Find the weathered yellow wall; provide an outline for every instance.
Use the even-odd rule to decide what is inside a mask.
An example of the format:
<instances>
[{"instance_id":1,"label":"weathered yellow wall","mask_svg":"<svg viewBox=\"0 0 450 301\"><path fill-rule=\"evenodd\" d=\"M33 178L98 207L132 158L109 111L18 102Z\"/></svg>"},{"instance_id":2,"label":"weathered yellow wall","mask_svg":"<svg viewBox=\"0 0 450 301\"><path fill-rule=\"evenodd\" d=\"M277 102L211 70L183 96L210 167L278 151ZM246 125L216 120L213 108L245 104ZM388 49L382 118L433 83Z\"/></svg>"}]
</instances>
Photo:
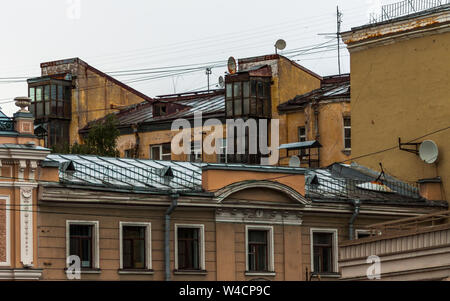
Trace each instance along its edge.
<instances>
[{"instance_id":1,"label":"weathered yellow wall","mask_svg":"<svg viewBox=\"0 0 450 301\"><path fill-rule=\"evenodd\" d=\"M123 106L139 103L145 101L143 98L127 90L104 77L94 72L79 65L80 70L76 81L78 89L72 89L72 118L70 126L70 143L80 142L78 130L86 126L89 122L103 117L108 114L118 110L111 110L111 104Z\"/></svg>"},{"instance_id":2,"label":"weathered yellow wall","mask_svg":"<svg viewBox=\"0 0 450 301\"><path fill-rule=\"evenodd\" d=\"M290 139L293 129L298 127L300 123L304 123L304 117L302 118L301 114L295 114L289 119L286 114L278 114L277 106L299 95L304 94L320 87L321 83L320 79L304 71L285 58L281 58L278 62L278 77L274 78L274 84L271 89L272 97L272 118L278 118L280 127L279 134L279 145L291 142L297 142L298 138L292 141ZM280 150L280 158L287 157L287 150ZM280 165L284 163L284 161L280 161Z\"/></svg>"},{"instance_id":3,"label":"weathered yellow wall","mask_svg":"<svg viewBox=\"0 0 450 301\"><path fill-rule=\"evenodd\" d=\"M323 103L319 105L318 125L319 133L319 140L322 146L320 149L320 167L327 166L336 162L348 161L351 156L343 152L344 148L344 141L343 116L350 116L350 102L331 102L329 103ZM315 123L314 109L308 104L303 111L289 112L283 115L287 123L287 140L285 143L299 142L298 131L298 127L305 126L307 140L316 140ZM288 165L290 157L286 157L286 151L284 151L284 156L280 156L280 165ZM299 151L290 151L288 156L298 155Z\"/></svg>"},{"instance_id":4,"label":"weathered yellow wall","mask_svg":"<svg viewBox=\"0 0 450 301\"><path fill-rule=\"evenodd\" d=\"M414 182L422 178L430 178L438 176L442 177L445 199L450 200L450 133L449 129L433 134L429 134L449 126L450 116L450 62L449 58L450 40L450 32L404 40L351 53L352 145L352 157L357 157L394 147L394 149L355 160L359 163L378 170L380 161L386 172L405 181ZM399 150L397 146L399 137L405 142L418 138L416 142L430 139L436 142L439 148L439 162L435 164L426 164L416 155Z\"/></svg>"}]
</instances>

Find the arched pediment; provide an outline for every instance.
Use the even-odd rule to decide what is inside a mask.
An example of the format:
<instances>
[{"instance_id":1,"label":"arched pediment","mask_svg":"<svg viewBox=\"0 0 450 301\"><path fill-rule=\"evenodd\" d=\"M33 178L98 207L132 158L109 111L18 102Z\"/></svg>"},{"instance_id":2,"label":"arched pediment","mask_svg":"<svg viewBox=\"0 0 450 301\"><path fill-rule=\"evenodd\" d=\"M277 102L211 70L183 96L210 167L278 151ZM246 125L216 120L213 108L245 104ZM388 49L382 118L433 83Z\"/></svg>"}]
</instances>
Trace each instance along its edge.
<instances>
[{"instance_id":1,"label":"arched pediment","mask_svg":"<svg viewBox=\"0 0 450 301\"><path fill-rule=\"evenodd\" d=\"M216 202L221 203L229 197L237 194L244 191L249 190L259 189L261 194L265 190L270 190L274 192L281 192L283 198L289 199L295 203L303 205L308 205L309 201L302 195L298 192L292 188L288 186L278 182L263 180L262 181L256 180L249 180L231 184L222 188L214 193L214 198Z\"/></svg>"}]
</instances>

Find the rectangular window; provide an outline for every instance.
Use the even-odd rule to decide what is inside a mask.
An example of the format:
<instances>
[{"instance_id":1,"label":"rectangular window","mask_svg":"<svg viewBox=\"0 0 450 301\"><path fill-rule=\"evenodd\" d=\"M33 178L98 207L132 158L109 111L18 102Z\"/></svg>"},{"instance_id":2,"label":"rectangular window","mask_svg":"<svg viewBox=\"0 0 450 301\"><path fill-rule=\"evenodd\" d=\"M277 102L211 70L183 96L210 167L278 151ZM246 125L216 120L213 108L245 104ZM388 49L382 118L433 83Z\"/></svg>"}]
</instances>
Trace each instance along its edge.
<instances>
[{"instance_id":1,"label":"rectangular window","mask_svg":"<svg viewBox=\"0 0 450 301\"><path fill-rule=\"evenodd\" d=\"M312 248L312 268L313 272L318 274L323 273L332 273L337 272L337 230L311 230Z\"/></svg>"},{"instance_id":2,"label":"rectangular window","mask_svg":"<svg viewBox=\"0 0 450 301\"><path fill-rule=\"evenodd\" d=\"M344 147L346 150L350 150L351 148L351 118L349 117L345 117L343 118L344 128Z\"/></svg>"},{"instance_id":3,"label":"rectangular window","mask_svg":"<svg viewBox=\"0 0 450 301\"><path fill-rule=\"evenodd\" d=\"M262 273L274 272L274 265L273 242L273 228L268 226L246 226L246 248L247 256L246 260L247 264L247 273L264 272Z\"/></svg>"},{"instance_id":4,"label":"rectangular window","mask_svg":"<svg viewBox=\"0 0 450 301\"><path fill-rule=\"evenodd\" d=\"M356 236L355 234L356 239L359 239L369 237L371 236L371 234L369 230L356 230L355 232Z\"/></svg>"},{"instance_id":5,"label":"rectangular window","mask_svg":"<svg viewBox=\"0 0 450 301\"><path fill-rule=\"evenodd\" d=\"M268 245L267 240L268 232L264 230L248 230L248 257L249 271L268 271Z\"/></svg>"},{"instance_id":6,"label":"rectangular window","mask_svg":"<svg viewBox=\"0 0 450 301\"><path fill-rule=\"evenodd\" d=\"M306 141L306 130L305 126L302 126L298 127L298 136L299 142L303 142ZM306 154L306 150L305 149L301 149L300 151L300 155L303 156Z\"/></svg>"},{"instance_id":7,"label":"rectangular window","mask_svg":"<svg viewBox=\"0 0 450 301\"><path fill-rule=\"evenodd\" d=\"M146 245L145 247L146 239L145 240L146 232L146 227L138 226L122 226L122 247L123 265L123 269L144 269L146 266Z\"/></svg>"},{"instance_id":8,"label":"rectangular window","mask_svg":"<svg viewBox=\"0 0 450 301\"><path fill-rule=\"evenodd\" d=\"M204 255L204 225L175 225L176 231L176 257L175 268L178 270L205 270Z\"/></svg>"},{"instance_id":9,"label":"rectangular window","mask_svg":"<svg viewBox=\"0 0 450 301\"><path fill-rule=\"evenodd\" d=\"M81 268L92 269L94 268L99 269L99 258L98 229L98 221L72 221L66 220L66 257L73 255L80 257Z\"/></svg>"},{"instance_id":10,"label":"rectangular window","mask_svg":"<svg viewBox=\"0 0 450 301\"><path fill-rule=\"evenodd\" d=\"M93 244L92 240L93 236L92 232L94 226L90 225L70 225L70 255L76 255L80 257L81 263L82 268L93 268L93 262L92 258L93 250L92 246Z\"/></svg>"},{"instance_id":11,"label":"rectangular window","mask_svg":"<svg viewBox=\"0 0 450 301\"><path fill-rule=\"evenodd\" d=\"M29 96L31 100L31 102L34 102L36 98L35 93L35 89L36 88L33 87L29 88Z\"/></svg>"},{"instance_id":12,"label":"rectangular window","mask_svg":"<svg viewBox=\"0 0 450 301\"><path fill-rule=\"evenodd\" d=\"M155 160L161 160L170 161L171 159L171 143L165 143L163 144L150 146L150 159Z\"/></svg>"}]
</instances>

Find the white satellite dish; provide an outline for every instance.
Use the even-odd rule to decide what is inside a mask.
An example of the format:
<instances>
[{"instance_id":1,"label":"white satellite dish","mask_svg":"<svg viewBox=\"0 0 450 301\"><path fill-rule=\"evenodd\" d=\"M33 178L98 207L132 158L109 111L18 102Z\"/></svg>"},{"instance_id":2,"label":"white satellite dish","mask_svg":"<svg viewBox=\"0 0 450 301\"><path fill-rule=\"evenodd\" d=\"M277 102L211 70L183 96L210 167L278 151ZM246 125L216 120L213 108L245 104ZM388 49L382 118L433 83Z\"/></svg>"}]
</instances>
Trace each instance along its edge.
<instances>
[{"instance_id":1,"label":"white satellite dish","mask_svg":"<svg viewBox=\"0 0 450 301\"><path fill-rule=\"evenodd\" d=\"M224 87L224 80L223 76L219 76L218 81L219 86L222 88Z\"/></svg>"},{"instance_id":2,"label":"white satellite dish","mask_svg":"<svg viewBox=\"0 0 450 301\"><path fill-rule=\"evenodd\" d=\"M286 41L282 39L280 39L276 41L275 46L278 50L284 50L286 47Z\"/></svg>"},{"instance_id":3,"label":"white satellite dish","mask_svg":"<svg viewBox=\"0 0 450 301\"><path fill-rule=\"evenodd\" d=\"M289 166L292 167L300 167L300 165L301 161L300 161L299 157L294 155L295 156L291 156L289 162Z\"/></svg>"},{"instance_id":4,"label":"white satellite dish","mask_svg":"<svg viewBox=\"0 0 450 301\"><path fill-rule=\"evenodd\" d=\"M435 163L437 161L438 157L438 147L436 143L434 141L430 140L425 140L420 144L419 149L419 157L425 162L429 164Z\"/></svg>"}]
</instances>

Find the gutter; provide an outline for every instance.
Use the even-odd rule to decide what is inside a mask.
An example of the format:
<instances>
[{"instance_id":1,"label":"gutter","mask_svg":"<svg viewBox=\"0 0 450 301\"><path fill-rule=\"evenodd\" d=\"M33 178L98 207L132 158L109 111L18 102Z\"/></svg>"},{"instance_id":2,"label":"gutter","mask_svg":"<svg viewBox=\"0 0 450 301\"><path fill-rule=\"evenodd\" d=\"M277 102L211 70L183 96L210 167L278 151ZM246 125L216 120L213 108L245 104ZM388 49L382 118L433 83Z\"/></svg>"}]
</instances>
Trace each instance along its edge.
<instances>
[{"instance_id":1,"label":"gutter","mask_svg":"<svg viewBox=\"0 0 450 301\"><path fill-rule=\"evenodd\" d=\"M352 200L353 206L354 206L354 210L352 215L349 221L349 240L353 240L354 238L354 222L358 215L359 215L360 209L360 200Z\"/></svg>"},{"instance_id":2,"label":"gutter","mask_svg":"<svg viewBox=\"0 0 450 301\"><path fill-rule=\"evenodd\" d=\"M170 281L170 275L171 277L170 268L170 229L171 215L178 205L178 201L179 195L177 194L171 194L170 196L172 200L172 202L170 206L167 210L165 216L165 248L164 246L165 254L165 279L166 281Z\"/></svg>"}]
</instances>

